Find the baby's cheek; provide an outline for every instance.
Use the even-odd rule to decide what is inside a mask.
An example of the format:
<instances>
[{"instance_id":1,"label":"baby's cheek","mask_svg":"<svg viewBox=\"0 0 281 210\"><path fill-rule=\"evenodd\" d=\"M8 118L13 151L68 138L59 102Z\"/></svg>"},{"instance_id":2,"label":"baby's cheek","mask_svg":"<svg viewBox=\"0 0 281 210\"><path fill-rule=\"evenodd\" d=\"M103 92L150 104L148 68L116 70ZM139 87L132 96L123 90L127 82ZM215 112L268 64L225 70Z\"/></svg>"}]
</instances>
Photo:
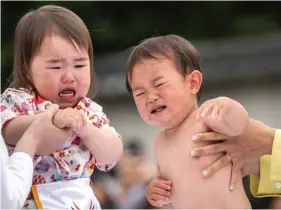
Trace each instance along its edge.
<instances>
[{"instance_id":1,"label":"baby's cheek","mask_svg":"<svg viewBox=\"0 0 281 210\"><path fill-rule=\"evenodd\" d=\"M89 91L90 85L91 84L90 75L87 77L82 77L80 82L79 89L79 94L84 97L85 96L86 96Z\"/></svg>"},{"instance_id":2,"label":"baby's cheek","mask_svg":"<svg viewBox=\"0 0 281 210\"><path fill-rule=\"evenodd\" d=\"M54 100L54 92L57 92L54 89L55 85L53 84L48 83L44 83L39 85L38 86L37 84L36 89L41 97L45 99L53 102Z\"/></svg>"},{"instance_id":3,"label":"baby's cheek","mask_svg":"<svg viewBox=\"0 0 281 210\"><path fill-rule=\"evenodd\" d=\"M59 82L58 82L59 80L55 74L49 72L45 72L41 77L38 77L34 78L34 80L35 86L38 92L42 94L39 94L44 98L51 100L51 98L50 98L54 92L58 92L55 90L57 87Z\"/></svg>"},{"instance_id":4,"label":"baby's cheek","mask_svg":"<svg viewBox=\"0 0 281 210\"><path fill-rule=\"evenodd\" d=\"M80 86L79 89L79 95L82 97L84 97L88 94L89 90L89 85L85 84L84 84Z\"/></svg>"},{"instance_id":5,"label":"baby's cheek","mask_svg":"<svg viewBox=\"0 0 281 210\"><path fill-rule=\"evenodd\" d=\"M145 109L140 102L136 102L137 109L140 115L146 123L149 119L148 120L149 116L148 118L148 113Z\"/></svg>"}]
</instances>

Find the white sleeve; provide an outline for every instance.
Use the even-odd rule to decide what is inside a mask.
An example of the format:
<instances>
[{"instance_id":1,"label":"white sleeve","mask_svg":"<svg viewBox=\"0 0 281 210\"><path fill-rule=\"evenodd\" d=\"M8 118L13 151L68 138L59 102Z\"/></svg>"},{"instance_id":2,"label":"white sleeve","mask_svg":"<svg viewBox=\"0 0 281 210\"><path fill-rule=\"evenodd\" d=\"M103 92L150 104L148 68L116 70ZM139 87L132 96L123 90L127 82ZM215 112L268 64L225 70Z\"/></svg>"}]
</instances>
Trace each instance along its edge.
<instances>
[{"instance_id":1,"label":"white sleeve","mask_svg":"<svg viewBox=\"0 0 281 210\"><path fill-rule=\"evenodd\" d=\"M7 149L1 134L1 178L1 192L0 209L20 209L23 205L26 200L29 193L31 189L33 173L33 160L28 154L20 152L16 152L9 157Z\"/></svg>"}]
</instances>

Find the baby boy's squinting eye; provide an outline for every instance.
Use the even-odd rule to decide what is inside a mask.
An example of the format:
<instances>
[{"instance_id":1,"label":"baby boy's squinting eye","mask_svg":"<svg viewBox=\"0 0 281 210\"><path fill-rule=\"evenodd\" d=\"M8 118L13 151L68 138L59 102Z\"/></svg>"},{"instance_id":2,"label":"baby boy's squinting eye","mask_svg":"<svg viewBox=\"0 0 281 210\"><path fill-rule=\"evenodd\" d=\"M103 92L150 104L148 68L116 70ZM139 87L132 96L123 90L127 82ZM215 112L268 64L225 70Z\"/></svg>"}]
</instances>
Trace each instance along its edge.
<instances>
[{"instance_id":1,"label":"baby boy's squinting eye","mask_svg":"<svg viewBox=\"0 0 281 210\"><path fill-rule=\"evenodd\" d=\"M140 96L144 94L144 92L140 93L139 93L134 96L136 97Z\"/></svg>"},{"instance_id":2,"label":"baby boy's squinting eye","mask_svg":"<svg viewBox=\"0 0 281 210\"><path fill-rule=\"evenodd\" d=\"M155 86L158 87L159 87L163 85L164 84L166 83L161 83Z\"/></svg>"}]
</instances>

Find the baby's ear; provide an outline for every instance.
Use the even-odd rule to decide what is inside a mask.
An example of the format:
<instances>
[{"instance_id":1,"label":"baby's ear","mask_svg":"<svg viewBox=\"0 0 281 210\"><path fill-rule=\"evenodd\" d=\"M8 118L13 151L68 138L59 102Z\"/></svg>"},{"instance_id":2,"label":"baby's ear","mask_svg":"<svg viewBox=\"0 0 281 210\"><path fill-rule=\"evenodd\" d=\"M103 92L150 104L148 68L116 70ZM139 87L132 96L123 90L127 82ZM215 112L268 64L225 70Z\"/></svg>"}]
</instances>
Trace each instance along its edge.
<instances>
[{"instance_id":1,"label":"baby's ear","mask_svg":"<svg viewBox=\"0 0 281 210\"><path fill-rule=\"evenodd\" d=\"M203 80L202 73L200 71L196 70L192 71L187 77L188 83L190 87L191 93L193 94L197 94L199 91L201 87L202 83L202 78Z\"/></svg>"}]
</instances>

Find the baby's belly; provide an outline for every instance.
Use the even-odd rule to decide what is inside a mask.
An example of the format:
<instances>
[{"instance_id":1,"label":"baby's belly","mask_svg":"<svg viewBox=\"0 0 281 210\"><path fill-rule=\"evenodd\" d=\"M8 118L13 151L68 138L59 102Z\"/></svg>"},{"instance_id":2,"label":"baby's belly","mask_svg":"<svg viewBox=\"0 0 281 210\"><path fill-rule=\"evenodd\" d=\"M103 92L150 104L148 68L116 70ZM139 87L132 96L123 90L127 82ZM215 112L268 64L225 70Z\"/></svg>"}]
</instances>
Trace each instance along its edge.
<instances>
[{"instance_id":1,"label":"baby's belly","mask_svg":"<svg viewBox=\"0 0 281 210\"><path fill-rule=\"evenodd\" d=\"M175 167L176 172L171 174L170 180L172 181L172 186L171 197L174 207L178 209L185 208L215 208L219 209L232 208L245 208L249 209L251 207L243 188L242 181L237 184L235 191L230 191L229 188L230 174L231 166L229 165L212 176L208 178L203 178L202 171L198 171L182 167Z\"/></svg>"}]
</instances>

